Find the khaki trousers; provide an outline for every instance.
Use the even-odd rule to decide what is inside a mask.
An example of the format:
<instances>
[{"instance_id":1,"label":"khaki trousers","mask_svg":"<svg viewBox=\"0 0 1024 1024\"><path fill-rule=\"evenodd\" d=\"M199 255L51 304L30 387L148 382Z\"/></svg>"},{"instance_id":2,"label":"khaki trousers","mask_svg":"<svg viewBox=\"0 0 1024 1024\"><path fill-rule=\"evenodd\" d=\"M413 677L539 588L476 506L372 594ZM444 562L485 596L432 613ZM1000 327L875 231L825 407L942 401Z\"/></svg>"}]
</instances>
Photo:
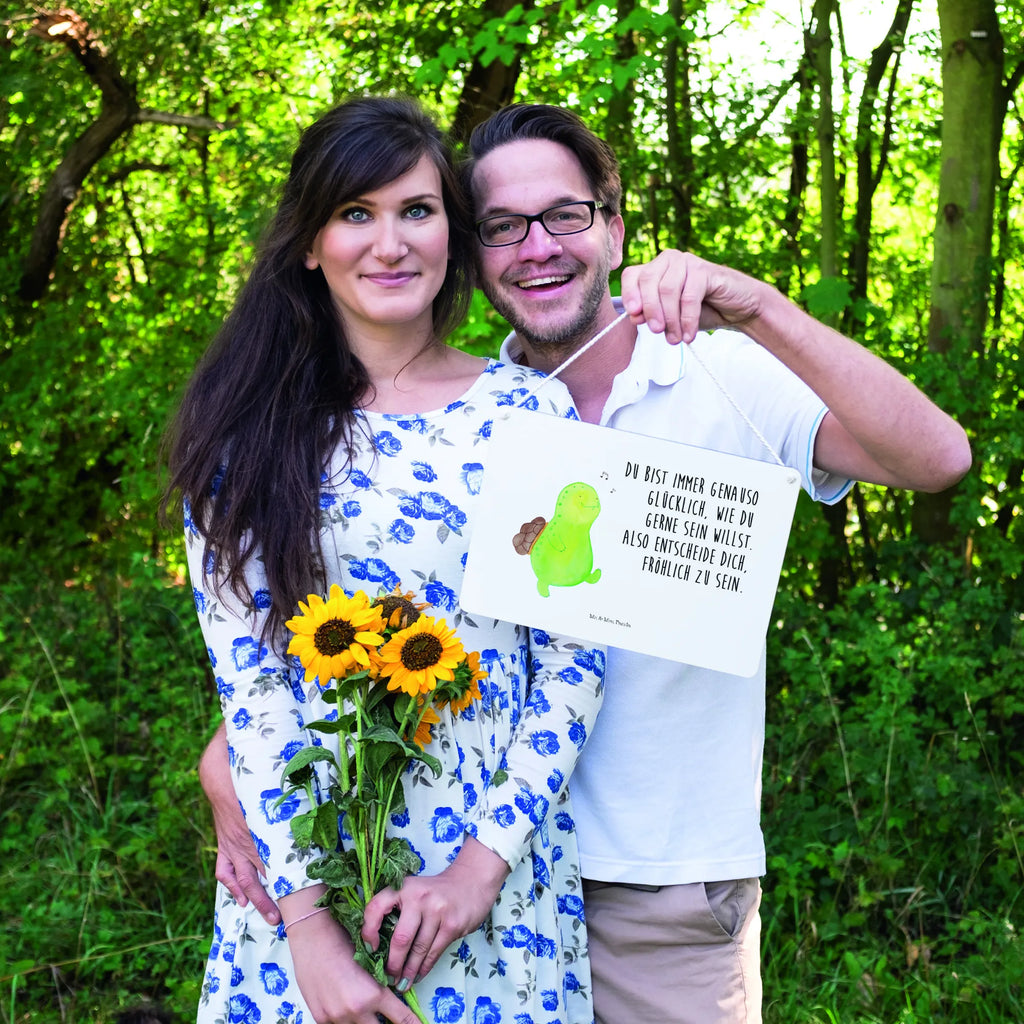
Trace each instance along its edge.
<instances>
[{"instance_id":1,"label":"khaki trousers","mask_svg":"<svg viewBox=\"0 0 1024 1024\"><path fill-rule=\"evenodd\" d=\"M592 974L596 1024L761 1024L759 881L755 879L655 887L584 881L584 898Z\"/></svg>"}]
</instances>

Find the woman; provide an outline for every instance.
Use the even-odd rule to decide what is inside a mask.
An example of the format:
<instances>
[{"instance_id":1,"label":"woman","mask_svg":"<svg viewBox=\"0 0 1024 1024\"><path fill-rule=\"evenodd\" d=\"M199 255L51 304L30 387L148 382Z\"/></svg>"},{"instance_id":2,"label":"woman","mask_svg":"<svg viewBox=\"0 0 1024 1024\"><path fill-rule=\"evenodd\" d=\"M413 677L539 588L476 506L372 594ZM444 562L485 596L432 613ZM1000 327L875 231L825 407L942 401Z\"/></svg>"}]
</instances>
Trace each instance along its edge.
<instances>
[{"instance_id":1,"label":"woman","mask_svg":"<svg viewBox=\"0 0 1024 1024\"><path fill-rule=\"evenodd\" d=\"M278 210L246 286L189 386L171 433L171 488L184 498L189 565L227 725L236 788L284 921L275 929L221 888L199 1021L361 1023L414 1020L402 1001L356 966L345 930L313 905L323 889L304 874L311 854L293 843L287 819L304 806L278 807L281 765L310 737L302 726L328 711L286 648L284 625L299 601L338 582L346 591L402 588L433 604L488 671L480 707L472 718L443 712L428 750L443 763L441 777L404 776L407 813L391 823L423 858L423 873L402 885L397 929L410 953L388 964L401 991L414 980L419 1004L433 1021L592 1021L576 851L565 784L600 703L604 653L504 622L477 623L460 611L458 597L492 420L532 386L531 372L471 356L442 340L464 316L471 291L469 222L448 152L436 127L414 103L373 97L342 104L311 126L300 140ZM553 382L544 387L543 411L575 417L567 392Z\"/></svg>"}]
</instances>

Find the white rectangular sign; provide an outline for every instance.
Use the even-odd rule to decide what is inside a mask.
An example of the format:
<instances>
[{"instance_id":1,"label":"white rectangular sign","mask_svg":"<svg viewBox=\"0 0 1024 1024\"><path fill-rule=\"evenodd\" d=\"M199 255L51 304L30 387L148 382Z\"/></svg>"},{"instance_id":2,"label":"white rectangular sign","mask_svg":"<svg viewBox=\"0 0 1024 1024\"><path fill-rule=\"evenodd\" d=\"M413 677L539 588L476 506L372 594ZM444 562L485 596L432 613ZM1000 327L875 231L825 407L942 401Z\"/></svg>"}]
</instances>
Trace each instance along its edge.
<instances>
[{"instance_id":1,"label":"white rectangular sign","mask_svg":"<svg viewBox=\"0 0 1024 1024\"><path fill-rule=\"evenodd\" d=\"M799 474L790 468L621 431L517 410L494 424L461 598L465 611L742 676L751 676L758 668L799 490Z\"/></svg>"}]
</instances>

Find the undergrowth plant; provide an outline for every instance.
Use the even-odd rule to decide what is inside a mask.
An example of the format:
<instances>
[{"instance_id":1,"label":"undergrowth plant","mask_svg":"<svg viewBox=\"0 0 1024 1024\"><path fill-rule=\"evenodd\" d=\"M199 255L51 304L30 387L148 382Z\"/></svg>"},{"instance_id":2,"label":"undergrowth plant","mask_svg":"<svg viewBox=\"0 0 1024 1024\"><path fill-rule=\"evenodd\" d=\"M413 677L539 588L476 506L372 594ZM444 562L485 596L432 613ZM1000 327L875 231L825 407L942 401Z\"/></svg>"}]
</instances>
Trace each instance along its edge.
<instances>
[{"instance_id":1,"label":"undergrowth plant","mask_svg":"<svg viewBox=\"0 0 1024 1024\"><path fill-rule=\"evenodd\" d=\"M1019 615L1005 616L1019 596L966 577L958 560L895 543L880 551L876 579L852 586L833 609L808 604L796 588L781 591L775 608L780 625L770 638L763 820L769 857L763 909L766 1020L782 1022L972 1022L1024 1020L1024 895L1024 798L1020 733L1024 720L1024 692L1019 673L1024 644Z\"/></svg>"},{"instance_id":2,"label":"undergrowth plant","mask_svg":"<svg viewBox=\"0 0 1024 1024\"><path fill-rule=\"evenodd\" d=\"M966 1024L1024 1020L1024 956L1019 934L1024 918L1024 843L1022 638L1014 569L998 584L965 578L961 564L895 541L880 549L874 579L851 586L831 609L808 598L798 554L778 596L770 643L763 815L769 858L762 910L766 1024ZM213 834L196 777L196 762L215 721L216 705L188 586L172 567L138 555L117 568L55 581L37 566L9 567L0 602L0 923L8 940L0 945L0 1023L8 1024L110 1024L119 1009L145 1000L163 1004L185 1022L194 1014L213 914ZM815 527L798 523L798 538Z\"/></svg>"},{"instance_id":3,"label":"undergrowth plant","mask_svg":"<svg viewBox=\"0 0 1024 1024\"><path fill-rule=\"evenodd\" d=\"M194 614L188 587L169 585L166 569L138 556L120 572L62 581L50 580L32 565L5 585L0 600L0 905L0 1021L39 1024L113 1020L118 1009L144 1000L174 1005L188 1018L196 1005L213 899L211 832L196 778L197 757L210 730L214 700L193 634Z\"/></svg>"}]
</instances>

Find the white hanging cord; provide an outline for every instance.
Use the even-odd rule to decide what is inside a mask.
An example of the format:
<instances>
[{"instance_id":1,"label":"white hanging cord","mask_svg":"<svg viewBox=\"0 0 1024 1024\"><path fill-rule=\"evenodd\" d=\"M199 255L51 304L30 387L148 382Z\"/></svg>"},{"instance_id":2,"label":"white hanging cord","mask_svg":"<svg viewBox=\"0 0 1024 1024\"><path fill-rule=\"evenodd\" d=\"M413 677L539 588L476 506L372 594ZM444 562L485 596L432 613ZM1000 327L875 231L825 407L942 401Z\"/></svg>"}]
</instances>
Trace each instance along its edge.
<instances>
[{"instance_id":1,"label":"white hanging cord","mask_svg":"<svg viewBox=\"0 0 1024 1024\"><path fill-rule=\"evenodd\" d=\"M702 368L761 443L769 452L779 466L785 466L784 462L771 444L758 429L698 354L692 343L687 350Z\"/></svg>"},{"instance_id":2,"label":"white hanging cord","mask_svg":"<svg viewBox=\"0 0 1024 1024\"><path fill-rule=\"evenodd\" d=\"M687 351L697 362L733 408L772 456L778 465L785 466L784 461L769 441L764 436L698 354L693 344L687 346ZM555 378L614 328L628 317L629 313L623 312L579 349L537 383L519 404L522 408L549 381Z\"/></svg>"},{"instance_id":3,"label":"white hanging cord","mask_svg":"<svg viewBox=\"0 0 1024 1024\"><path fill-rule=\"evenodd\" d=\"M579 349L570 356L561 364L546 375L527 395L521 405L536 395L537 391L549 381L555 378L564 370L593 346L597 342L628 317L629 313L623 312Z\"/></svg>"}]
</instances>

